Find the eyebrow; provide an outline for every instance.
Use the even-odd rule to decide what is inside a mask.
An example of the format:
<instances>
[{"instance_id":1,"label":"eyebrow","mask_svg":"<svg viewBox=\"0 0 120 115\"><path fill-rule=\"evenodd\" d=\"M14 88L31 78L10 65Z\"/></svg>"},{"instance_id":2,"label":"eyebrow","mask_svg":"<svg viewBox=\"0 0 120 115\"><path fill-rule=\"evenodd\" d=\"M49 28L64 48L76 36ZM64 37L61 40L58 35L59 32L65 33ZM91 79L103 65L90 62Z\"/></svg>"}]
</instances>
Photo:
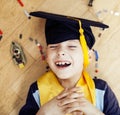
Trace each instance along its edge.
<instances>
[{"instance_id":1,"label":"eyebrow","mask_svg":"<svg viewBox=\"0 0 120 115\"><path fill-rule=\"evenodd\" d=\"M69 43L74 42L74 43L78 43L78 40L71 40L67 42Z\"/></svg>"}]
</instances>

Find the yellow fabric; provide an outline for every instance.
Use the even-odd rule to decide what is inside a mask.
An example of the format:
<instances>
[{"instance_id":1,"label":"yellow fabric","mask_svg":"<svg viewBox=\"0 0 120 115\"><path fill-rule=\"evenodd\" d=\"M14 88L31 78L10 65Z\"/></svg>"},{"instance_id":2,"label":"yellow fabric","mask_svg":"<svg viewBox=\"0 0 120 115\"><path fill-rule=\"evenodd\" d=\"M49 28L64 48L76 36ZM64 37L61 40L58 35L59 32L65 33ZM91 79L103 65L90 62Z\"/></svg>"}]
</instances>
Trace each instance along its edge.
<instances>
[{"instance_id":1,"label":"yellow fabric","mask_svg":"<svg viewBox=\"0 0 120 115\"><path fill-rule=\"evenodd\" d=\"M49 101L50 100L54 97L56 96L64 89L59 83L53 72L50 71L46 73L37 80L37 83L40 95L40 104L42 105Z\"/></svg>"},{"instance_id":2,"label":"yellow fabric","mask_svg":"<svg viewBox=\"0 0 120 115\"><path fill-rule=\"evenodd\" d=\"M79 30L80 36L80 41L83 52L84 60L84 67L86 68L88 66L89 62L88 49L87 44L85 39L84 32L83 34L84 30L82 28L80 20L78 20L80 28Z\"/></svg>"},{"instance_id":3,"label":"yellow fabric","mask_svg":"<svg viewBox=\"0 0 120 115\"><path fill-rule=\"evenodd\" d=\"M62 91L65 89L61 86L56 77L52 71L50 71L46 73L37 80L38 90L39 88L40 102L41 106L56 96ZM79 86L83 88L83 93L84 91L85 96L89 101L95 105L96 102L95 97L95 86L93 81L89 75L85 72L83 72L83 75L79 78L81 79L77 82L76 86Z\"/></svg>"},{"instance_id":4,"label":"yellow fabric","mask_svg":"<svg viewBox=\"0 0 120 115\"><path fill-rule=\"evenodd\" d=\"M96 94L95 94L95 85L93 80L90 76L86 71L83 71L83 79L81 79L81 83L83 81L83 79L85 80L84 83L86 84L89 91L88 91L88 93L86 93L87 91L85 91L85 90L87 90L87 89L84 89L84 93L85 93L86 97L88 100L92 100L90 101L95 106L96 105ZM83 86L83 88L86 88ZM86 95L86 94L88 94ZM88 96L87 96L88 95Z\"/></svg>"}]
</instances>

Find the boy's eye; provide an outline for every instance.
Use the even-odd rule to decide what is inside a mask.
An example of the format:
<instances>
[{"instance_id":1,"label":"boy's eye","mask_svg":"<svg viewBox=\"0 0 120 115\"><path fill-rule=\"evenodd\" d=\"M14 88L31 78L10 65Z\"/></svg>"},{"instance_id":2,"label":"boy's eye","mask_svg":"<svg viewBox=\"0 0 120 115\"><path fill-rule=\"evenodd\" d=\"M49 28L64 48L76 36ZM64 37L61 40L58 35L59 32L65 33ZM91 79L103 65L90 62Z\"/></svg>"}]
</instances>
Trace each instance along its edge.
<instances>
[{"instance_id":1,"label":"boy's eye","mask_svg":"<svg viewBox=\"0 0 120 115\"><path fill-rule=\"evenodd\" d=\"M67 46L72 49L77 48L77 46Z\"/></svg>"},{"instance_id":2,"label":"boy's eye","mask_svg":"<svg viewBox=\"0 0 120 115\"><path fill-rule=\"evenodd\" d=\"M50 46L49 48L53 49L57 48L57 46Z\"/></svg>"}]
</instances>

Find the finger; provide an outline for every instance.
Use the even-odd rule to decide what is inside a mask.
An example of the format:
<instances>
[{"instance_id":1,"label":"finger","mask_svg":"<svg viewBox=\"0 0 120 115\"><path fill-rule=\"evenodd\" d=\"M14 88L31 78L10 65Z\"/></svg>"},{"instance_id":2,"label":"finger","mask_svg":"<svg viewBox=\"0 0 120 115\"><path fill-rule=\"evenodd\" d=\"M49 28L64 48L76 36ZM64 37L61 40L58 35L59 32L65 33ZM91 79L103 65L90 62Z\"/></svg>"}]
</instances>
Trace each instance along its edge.
<instances>
[{"instance_id":1,"label":"finger","mask_svg":"<svg viewBox=\"0 0 120 115\"><path fill-rule=\"evenodd\" d=\"M76 101L80 102L78 101L82 100L83 97L84 99L84 93L80 92L82 93L78 92L80 93L72 93L65 97L66 98L61 99L60 98L58 102L59 104L57 105L63 106L63 105L71 103Z\"/></svg>"},{"instance_id":2,"label":"finger","mask_svg":"<svg viewBox=\"0 0 120 115\"><path fill-rule=\"evenodd\" d=\"M60 93L57 97L57 99L61 99L64 98L69 95L70 92L68 92L68 89L65 89L64 91Z\"/></svg>"},{"instance_id":3,"label":"finger","mask_svg":"<svg viewBox=\"0 0 120 115\"><path fill-rule=\"evenodd\" d=\"M72 115L83 115L83 112L81 111L76 111L72 112Z\"/></svg>"},{"instance_id":4,"label":"finger","mask_svg":"<svg viewBox=\"0 0 120 115\"><path fill-rule=\"evenodd\" d=\"M84 105L86 102L85 98L83 97L79 98L66 98L59 101L58 102L58 106L63 106L64 108L77 107L84 106Z\"/></svg>"},{"instance_id":5,"label":"finger","mask_svg":"<svg viewBox=\"0 0 120 115\"><path fill-rule=\"evenodd\" d=\"M61 93L57 96L57 99L60 99L65 97L69 95L74 92L82 92L82 88L80 87L73 87L75 88L67 89L66 89Z\"/></svg>"},{"instance_id":6,"label":"finger","mask_svg":"<svg viewBox=\"0 0 120 115\"><path fill-rule=\"evenodd\" d=\"M79 98L84 97L84 93L82 92L78 92L76 93L72 93L67 96L67 98Z\"/></svg>"},{"instance_id":7,"label":"finger","mask_svg":"<svg viewBox=\"0 0 120 115\"><path fill-rule=\"evenodd\" d=\"M76 101L76 99L71 99L67 98L67 99L60 100L58 103L59 106L63 106L68 107L70 106L66 105L72 103Z\"/></svg>"},{"instance_id":8,"label":"finger","mask_svg":"<svg viewBox=\"0 0 120 115\"><path fill-rule=\"evenodd\" d=\"M70 89L67 91L74 92L82 92L83 91L81 87L74 87Z\"/></svg>"},{"instance_id":9,"label":"finger","mask_svg":"<svg viewBox=\"0 0 120 115\"><path fill-rule=\"evenodd\" d=\"M78 114L79 111L79 114L77 115L81 114L79 115L83 115L83 113L80 109L80 107L71 107L73 108L68 108L64 111L68 114L70 113L74 113L76 110Z\"/></svg>"}]
</instances>

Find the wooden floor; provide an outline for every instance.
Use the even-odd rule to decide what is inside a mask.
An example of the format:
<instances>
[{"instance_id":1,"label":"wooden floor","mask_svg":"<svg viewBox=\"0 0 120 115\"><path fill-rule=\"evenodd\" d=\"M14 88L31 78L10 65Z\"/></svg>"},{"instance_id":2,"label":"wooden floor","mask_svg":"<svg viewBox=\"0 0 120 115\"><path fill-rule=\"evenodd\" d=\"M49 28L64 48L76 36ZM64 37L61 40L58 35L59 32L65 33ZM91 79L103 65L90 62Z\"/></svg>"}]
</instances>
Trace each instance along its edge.
<instances>
[{"instance_id":1,"label":"wooden floor","mask_svg":"<svg viewBox=\"0 0 120 115\"><path fill-rule=\"evenodd\" d=\"M96 38L96 44L94 47L99 53L99 70L98 77L99 77L107 81L115 93L120 103L120 44L120 0L93 0L93 7L88 7L88 0L53 0L54 2L51 0L21 0L24 4L23 8L16 0L1 0L0 5L0 31L2 31L2 38L0 42L0 100L0 115L17 115L21 107L25 102L29 86L33 82L41 75L46 71L46 63L41 59L41 55L35 41L36 40L42 44L44 52L45 50L45 41L44 28L45 20L34 18L28 19L24 12L24 10L29 12L39 10L55 13L73 16L90 19L103 22L109 25L111 27L108 29L103 31L102 29L92 28ZM27 63L23 69L21 69L13 63L12 57L10 51L10 46L12 41L16 41L21 45L23 49L27 59ZM94 70L94 60L88 69L91 75L95 75ZM22 34L22 38L20 40L20 34ZM29 38L33 38L32 42Z\"/></svg>"}]
</instances>

